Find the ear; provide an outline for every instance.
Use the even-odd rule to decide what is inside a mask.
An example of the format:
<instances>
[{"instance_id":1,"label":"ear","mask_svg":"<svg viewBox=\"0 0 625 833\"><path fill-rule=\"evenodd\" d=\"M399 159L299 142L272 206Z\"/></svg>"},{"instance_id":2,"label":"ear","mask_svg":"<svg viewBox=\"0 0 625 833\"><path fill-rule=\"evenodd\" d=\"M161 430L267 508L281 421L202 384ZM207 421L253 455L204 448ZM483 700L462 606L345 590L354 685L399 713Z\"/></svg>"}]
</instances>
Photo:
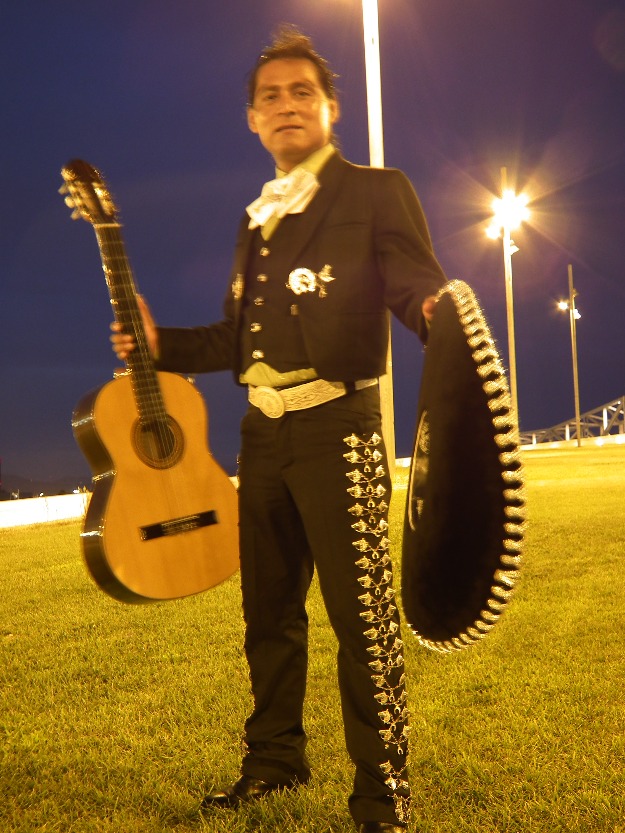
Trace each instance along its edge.
<instances>
[{"instance_id":1,"label":"ear","mask_svg":"<svg viewBox=\"0 0 625 833\"><path fill-rule=\"evenodd\" d=\"M258 133L258 130L256 122L256 114L252 106L248 106L247 111L247 120L250 131L256 134Z\"/></svg>"},{"instance_id":2,"label":"ear","mask_svg":"<svg viewBox=\"0 0 625 833\"><path fill-rule=\"evenodd\" d=\"M340 119L340 107L339 103L337 99L329 99L329 112L332 126Z\"/></svg>"}]
</instances>

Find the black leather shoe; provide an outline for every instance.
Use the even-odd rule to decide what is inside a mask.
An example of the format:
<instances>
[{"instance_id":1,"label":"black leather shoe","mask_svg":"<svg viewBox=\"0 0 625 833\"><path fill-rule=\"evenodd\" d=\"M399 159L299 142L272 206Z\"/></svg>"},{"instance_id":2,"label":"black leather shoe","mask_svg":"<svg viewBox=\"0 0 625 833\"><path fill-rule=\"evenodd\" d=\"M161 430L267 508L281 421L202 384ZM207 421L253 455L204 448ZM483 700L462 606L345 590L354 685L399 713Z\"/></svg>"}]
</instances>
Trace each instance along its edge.
<instances>
[{"instance_id":1,"label":"black leather shoe","mask_svg":"<svg viewBox=\"0 0 625 833\"><path fill-rule=\"evenodd\" d=\"M234 784L224 790L211 793L204 797L200 806L200 810L207 810L215 808L229 808L234 809L242 803L257 800L271 793L289 789L294 789L301 785L300 781L295 781L285 784L270 783L243 774Z\"/></svg>"},{"instance_id":2,"label":"black leather shoe","mask_svg":"<svg viewBox=\"0 0 625 833\"><path fill-rule=\"evenodd\" d=\"M403 833L407 830L406 826L398 824L385 822L379 822L376 821L372 822L363 822L359 828L359 833Z\"/></svg>"}]
</instances>

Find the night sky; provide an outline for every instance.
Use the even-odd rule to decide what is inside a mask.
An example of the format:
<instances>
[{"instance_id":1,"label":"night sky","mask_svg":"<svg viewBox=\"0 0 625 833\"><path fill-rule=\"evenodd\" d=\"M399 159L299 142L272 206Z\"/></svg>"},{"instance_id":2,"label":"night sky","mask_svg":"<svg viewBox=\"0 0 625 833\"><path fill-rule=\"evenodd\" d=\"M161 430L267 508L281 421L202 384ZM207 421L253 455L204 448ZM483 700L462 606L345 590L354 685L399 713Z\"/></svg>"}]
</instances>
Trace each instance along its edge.
<instances>
[{"instance_id":1,"label":"night sky","mask_svg":"<svg viewBox=\"0 0 625 833\"><path fill-rule=\"evenodd\" d=\"M16 0L5 4L0 17L2 80L2 198L0 232L0 453L5 489L17 475L38 482L63 478L88 484L89 470L71 435L71 410L86 392L110 379L116 364L108 342L110 307L93 229L85 222L73 222L59 193L61 167L71 158L83 158L102 171L120 209L128 252L138 286L148 299L159 323L185 326L218 321L228 280L235 232L242 210L274 174L272 162L246 126L244 86L247 72L279 22L290 21L310 35L337 73L343 113L337 130L344 155L355 163L369 162L360 0L119 0L106 3ZM622 246L625 235L625 3L606 0L379 0L386 165L403 169L411 179L425 208L437 254L449 278L465 279L475 290L506 362L507 344L502 246L484 235L504 165L511 185L530 194L531 222L513 235L520 251L513 256L519 410L522 430L545 428L574 416L569 320L554 304L567 293L567 265L572 262L577 292L579 368L582 412L625 395L625 289ZM234 472L244 394L226 372L197 380L210 410L210 447L229 473ZM398 324L393 331L397 454L410 455L423 355L418 339Z\"/></svg>"}]
</instances>

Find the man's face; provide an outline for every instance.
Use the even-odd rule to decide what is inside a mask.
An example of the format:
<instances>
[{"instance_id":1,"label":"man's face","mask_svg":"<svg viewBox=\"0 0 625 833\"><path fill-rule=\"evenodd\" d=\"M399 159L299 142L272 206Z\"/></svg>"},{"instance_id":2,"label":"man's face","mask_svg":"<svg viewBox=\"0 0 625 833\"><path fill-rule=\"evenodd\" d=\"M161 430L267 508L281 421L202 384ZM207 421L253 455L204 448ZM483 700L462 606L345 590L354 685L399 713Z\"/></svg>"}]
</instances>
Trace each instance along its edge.
<instances>
[{"instance_id":1,"label":"man's face","mask_svg":"<svg viewBox=\"0 0 625 833\"><path fill-rule=\"evenodd\" d=\"M333 125L337 121L339 113L337 100L328 98L320 84L316 66L307 59L289 59L272 60L262 66L258 71L253 102L248 109L248 124L253 133L257 133L263 146L270 152L279 168L288 172L315 151L326 145L331 138Z\"/></svg>"}]
</instances>

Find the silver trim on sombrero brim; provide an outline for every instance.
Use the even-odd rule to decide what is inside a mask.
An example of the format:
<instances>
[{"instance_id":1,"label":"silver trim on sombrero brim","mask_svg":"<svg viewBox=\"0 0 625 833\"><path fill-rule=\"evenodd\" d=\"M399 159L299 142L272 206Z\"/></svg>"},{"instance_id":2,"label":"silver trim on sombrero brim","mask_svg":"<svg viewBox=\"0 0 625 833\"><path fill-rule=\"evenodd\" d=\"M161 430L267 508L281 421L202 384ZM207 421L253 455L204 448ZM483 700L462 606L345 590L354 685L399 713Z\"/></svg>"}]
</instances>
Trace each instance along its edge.
<instances>
[{"instance_id":1,"label":"silver trim on sombrero brim","mask_svg":"<svg viewBox=\"0 0 625 833\"><path fill-rule=\"evenodd\" d=\"M495 571L489 597L480 615L466 630L450 640L438 641L425 638L409 623L420 644L431 650L446 654L469 647L482 639L492 630L509 603L519 577L526 520L526 501L524 477L519 448L518 427L511 400L507 378L496 347L479 305L471 288L464 281L454 280L447 283L438 293L438 298L447 293L453 300L479 376L483 380L483 385L496 434L495 442L501 450L498 456L501 467L504 502L504 513L507 520L502 530L500 565Z\"/></svg>"}]
</instances>

